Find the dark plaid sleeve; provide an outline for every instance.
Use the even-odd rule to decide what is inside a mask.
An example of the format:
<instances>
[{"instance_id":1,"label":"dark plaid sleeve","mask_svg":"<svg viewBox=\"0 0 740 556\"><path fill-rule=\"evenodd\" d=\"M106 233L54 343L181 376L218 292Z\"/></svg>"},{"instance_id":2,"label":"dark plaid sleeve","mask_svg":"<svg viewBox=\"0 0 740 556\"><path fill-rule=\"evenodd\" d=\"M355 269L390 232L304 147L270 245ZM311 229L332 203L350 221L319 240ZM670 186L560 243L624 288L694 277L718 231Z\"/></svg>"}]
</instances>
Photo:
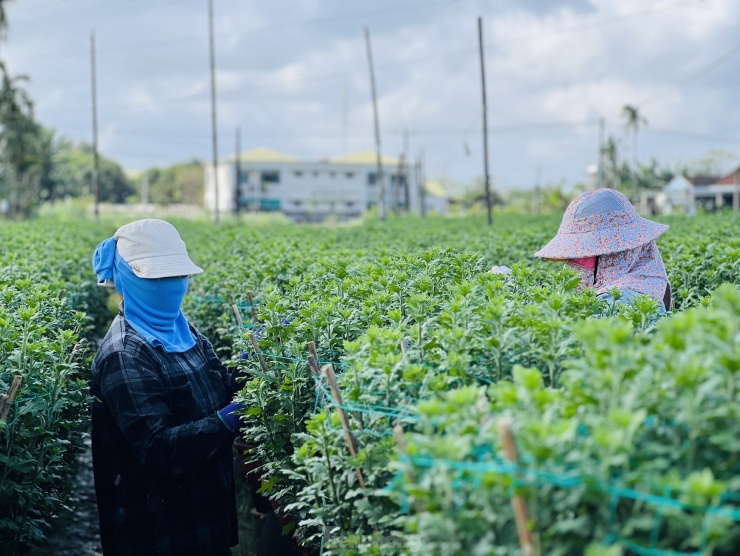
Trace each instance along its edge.
<instances>
[{"instance_id":1,"label":"dark plaid sleeve","mask_svg":"<svg viewBox=\"0 0 740 556\"><path fill-rule=\"evenodd\" d=\"M202 346L208 365L211 370L219 373L222 377L225 386L230 395L234 395L239 389L239 385L236 380L238 374L237 370L230 371L223 363L216 354L211 342L202 334L192 326L194 332Z\"/></svg>"},{"instance_id":2,"label":"dark plaid sleeve","mask_svg":"<svg viewBox=\"0 0 740 556\"><path fill-rule=\"evenodd\" d=\"M102 400L109 409L129 447L141 464L153 467L163 473L177 475L211 461L231 445L234 436L221 421L214 410L200 419L184 423L174 423L171 390L163 382L154 362L140 351L133 353L118 351L110 354L100 362L100 393Z\"/></svg>"}]
</instances>

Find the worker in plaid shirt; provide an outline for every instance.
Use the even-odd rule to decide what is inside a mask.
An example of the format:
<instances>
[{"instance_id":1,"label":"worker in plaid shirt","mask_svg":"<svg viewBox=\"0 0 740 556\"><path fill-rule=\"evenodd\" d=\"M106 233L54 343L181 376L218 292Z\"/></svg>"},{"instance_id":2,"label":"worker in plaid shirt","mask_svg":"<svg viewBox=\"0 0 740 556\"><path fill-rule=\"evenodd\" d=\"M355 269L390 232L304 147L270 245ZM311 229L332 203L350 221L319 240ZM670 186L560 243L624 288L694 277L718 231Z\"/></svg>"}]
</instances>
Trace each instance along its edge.
<instances>
[{"instance_id":1,"label":"worker in plaid shirt","mask_svg":"<svg viewBox=\"0 0 740 556\"><path fill-rule=\"evenodd\" d=\"M94 359L91 377L91 392L97 399L93 406L93 465L104 556L194 555L226 556L237 542L237 533L232 444L238 432L241 406L230 402L236 389L234 377L218 359L209 341L187 322L180 308L191 275L203 272L189 258L184 244L174 227L161 220L147 219L125 225L97 247L92 264L102 285L113 285L122 297L121 310L104 339Z\"/></svg>"}]
</instances>

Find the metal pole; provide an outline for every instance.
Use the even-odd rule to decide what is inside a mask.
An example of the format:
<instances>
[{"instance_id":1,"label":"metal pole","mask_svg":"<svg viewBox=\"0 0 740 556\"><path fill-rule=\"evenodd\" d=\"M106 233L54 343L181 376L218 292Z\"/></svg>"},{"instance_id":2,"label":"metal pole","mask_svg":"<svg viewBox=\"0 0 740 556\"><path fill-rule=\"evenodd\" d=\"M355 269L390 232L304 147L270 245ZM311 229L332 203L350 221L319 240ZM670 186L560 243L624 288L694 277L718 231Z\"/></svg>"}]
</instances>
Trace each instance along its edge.
<instances>
[{"instance_id":1,"label":"metal pole","mask_svg":"<svg viewBox=\"0 0 740 556\"><path fill-rule=\"evenodd\" d=\"M213 176L215 191L215 224L219 225L220 221L219 206L219 189L217 151L218 153L217 136L216 87L215 66L214 28L213 19L213 0L209 0L208 4L209 14L209 36L210 58L211 101L211 116L212 138L212 154Z\"/></svg>"},{"instance_id":2,"label":"metal pole","mask_svg":"<svg viewBox=\"0 0 740 556\"><path fill-rule=\"evenodd\" d=\"M149 176L146 170L143 175L142 183L141 202L144 208L147 209L149 204Z\"/></svg>"},{"instance_id":3,"label":"metal pole","mask_svg":"<svg viewBox=\"0 0 740 556\"><path fill-rule=\"evenodd\" d=\"M349 90L346 85L343 90L342 107L342 141L341 150L342 154L346 154L348 151L348 124L349 96Z\"/></svg>"},{"instance_id":4,"label":"metal pole","mask_svg":"<svg viewBox=\"0 0 740 556\"><path fill-rule=\"evenodd\" d=\"M381 154L381 145L377 104L377 99L373 63L370 36L369 30L366 26L364 29L365 34L370 75L371 89L374 113L374 121L377 167L377 176L376 181L379 187L379 214L380 220L385 220L386 215L385 204L385 192Z\"/></svg>"},{"instance_id":5,"label":"metal pole","mask_svg":"<svg viewBox=\"0 0 740 556\"><path fill-rule=\"evenodd\" d=\"M598 161L598 170L597 187L602 189L603 185L603 176L604 178L603 163L604 140L605 122L603 116L599 121L599 135L598 142L599 140Z\"/></svg>"},{"instance_id":6,"label":"metal pole","mask_svg":"<svg viewBox=\"0 0 740 556\"><path fill-rule=\"evenodd\" d=\"M422 149L419 156L419 189L421 209L421 217L426 216L426 195L425 180L426 180L424 164L425 162L425 154L424 149Z\"/></svg>"},{"instance_id":7,"label":"metal pole","mask_svg":"<svg viewBox=\"0 0 740 556\"><path fill-rule=\"evenodd\" d=\"M402 175L404 192L404 208L406 213L410 212L409 174L410 174L408 167L408 130L404 130L403 137L402 169L403 169Z\"/></svg>"},{"instance_id":8,"label":"metal pole","mask_svg":"<svg viewBox=\"0 0 740 556\"><path fill-rule=\"evenodd\" d=\"M238 125L236 129L235 146L235 186L233 189L235 197L235 213L239 215L241 207L240 203L241 191L241 129Z\"/></svg>"},{"instance_id":9,"label":"metal pole","mask_svg":"<svg viewBox=\"0 0 740 556\"><path fill-rule=\"evenodd\" d=\"M99 178L98 134L97 109L97 94L96 71L96 47L95 32L91 31L91 76L92 98L92 115L93 137L93 160L92 183L92 191L94 198L94 219L96 224L100 223L99 206L100 195Z\"/></svg>"},{"instance_id":10,"label":"metal pole","mask_svg":"<svg viewBox=\"0 0 740 556\"><path fill-rule=\"evenodd\" d=\"M533 210L534 214L539 215L541 210L541 186L542 166L537 164L536 171L536 179L535 186L533 194Z\"/></svg>"},{"instance_id":11,"label":"metal pole","mask_svg":"<svg viewBox=\"0 0 740 556\"><path fill-rule=\"evenodd\" d=\"M478 16L478 26L479 42L480 60L481 74L482 94L483 116L483 136L484 158L484 183L488 226L492 225L492 213L489 172L488 159L488 137L486 92L485 71L483 41L482 18Z\"/></svg>"}]
</instances>

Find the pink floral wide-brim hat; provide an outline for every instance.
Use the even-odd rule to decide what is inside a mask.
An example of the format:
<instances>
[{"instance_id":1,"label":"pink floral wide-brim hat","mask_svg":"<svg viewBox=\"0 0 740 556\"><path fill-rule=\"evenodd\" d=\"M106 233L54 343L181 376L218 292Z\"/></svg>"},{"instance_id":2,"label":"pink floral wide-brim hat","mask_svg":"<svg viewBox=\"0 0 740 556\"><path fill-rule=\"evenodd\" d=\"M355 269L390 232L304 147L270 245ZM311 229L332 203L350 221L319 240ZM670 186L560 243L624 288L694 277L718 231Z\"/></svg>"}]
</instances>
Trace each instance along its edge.
<instances>
[{"instance_id":1,"label":"pink floral wide-brim hat","mask_svg":"<svg viewBox=\"0 0 740 556\"><path fill-rule=\"evenodd\" d=\"M538 257L552 259L571 259L611 254L636 248L652 241L667 230L668 226L651 221L639 216L631 203L622 193L608 188L601 188L587 191L575 198L567 208L556 236L534 255Z\"/></svg>"}]
</instances>

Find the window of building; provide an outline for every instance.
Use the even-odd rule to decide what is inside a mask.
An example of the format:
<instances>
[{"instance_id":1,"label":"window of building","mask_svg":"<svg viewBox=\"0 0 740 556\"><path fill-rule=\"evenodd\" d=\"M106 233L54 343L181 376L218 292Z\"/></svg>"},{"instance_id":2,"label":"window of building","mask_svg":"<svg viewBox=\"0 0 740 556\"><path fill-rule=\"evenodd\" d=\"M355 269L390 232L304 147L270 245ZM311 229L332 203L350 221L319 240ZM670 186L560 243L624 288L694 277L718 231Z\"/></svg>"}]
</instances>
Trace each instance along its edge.
<instances>
[{"instance_id":1,"label":"window of building","mask_svg":"<svg viewBox=\"0 0 740 556\"><path fill-rule=\"evenodd\" d=\"M375 172L369 172L368 174L367 181L368 185L372 186L376 185L377 179L377 173Z\"/></svg>"},{"instance_id":2,"label":"window of building","mask_svg":"<svg viewBox=\"0 0 740 556\"><path fill-rule=\"evenodd\" d=\"M264 185L264 183L279 184L280 182L280 175L278 171L263 171L261 174L261 180Z\"/></svg>"},{"instance_id":3,"label":"window of building","mask_svg":"<svg viewBox=\"0 0 740 556\"><path fill-rule=\"evenodd\" d=\"M354 172L346 172L345 174L346 178L350 179L354 178L355 174Z\"/></svg>"},{"instance_id":4,"label":"window of building","mask_svg":"<svg viewBox=\"0 0 740 556\"><path fill-rule=\"evenodd\" d=\"M302 177L304 172L302 171L294 171L293 173L295 177L299 178Z\"/></svg>"}]
</instances>

